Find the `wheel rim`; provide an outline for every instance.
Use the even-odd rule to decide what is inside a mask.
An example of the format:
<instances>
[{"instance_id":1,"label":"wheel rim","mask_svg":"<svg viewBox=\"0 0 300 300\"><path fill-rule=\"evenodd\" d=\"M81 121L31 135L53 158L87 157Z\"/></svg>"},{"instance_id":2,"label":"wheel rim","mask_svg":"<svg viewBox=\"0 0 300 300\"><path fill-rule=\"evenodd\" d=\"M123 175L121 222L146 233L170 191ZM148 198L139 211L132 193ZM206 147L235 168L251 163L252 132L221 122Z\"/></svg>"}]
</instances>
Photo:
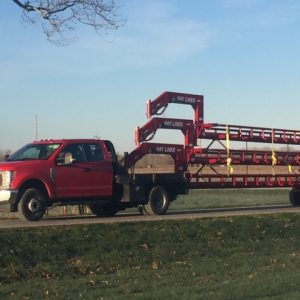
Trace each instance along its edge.
<instances>
[{"instance_id":1,"label":"wheel rim","mask_svg":"<svg viewBox=\"0 0 300 300\"><path fill-rule=\"evenodd\" d=\"M154 193L153 198L152 206L154 211L159 212L164 208L167 202L165 195L159 191L155 191L155 195Z\"/></svg>"},{"instance_id":2,"label":"wheel rim","mask_svg":"<svg viewBox=\"0 0 300 300\"><path fill-rule=\"evenodd\" d=\"M31 213L35 213L41 211L41 204L39 200L35 198L31 198L28 203L28 209Z\"/></svg>"}]
</instances>

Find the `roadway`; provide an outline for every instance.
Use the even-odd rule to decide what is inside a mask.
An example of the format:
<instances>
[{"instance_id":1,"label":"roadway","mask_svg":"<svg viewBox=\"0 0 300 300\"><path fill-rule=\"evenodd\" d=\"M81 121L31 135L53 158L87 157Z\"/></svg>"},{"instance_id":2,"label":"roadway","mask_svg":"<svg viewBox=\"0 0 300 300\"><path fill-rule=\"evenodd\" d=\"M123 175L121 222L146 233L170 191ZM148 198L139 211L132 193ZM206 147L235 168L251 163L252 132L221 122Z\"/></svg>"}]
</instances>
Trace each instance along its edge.
<instances>
[{"instance_id":1,"label":"roadway","mask_svg":"<svg viewBox=\"0 0 300 300\"><path fill-rule=\"evenodd\" d=\"M275 206L245 207L229 208L191 210L179 211L169 211L166 215L160 216L152 216L142 215L138 213L120 213L115 216L110 218L100 218L89 215L84 216L56 217L45 217L41 220L36 222L26 222L15 219L0 220L0 229L15 228L43 227L58 226L84 225L89 224L99 224L137 222L143 222L167 220L187 220L205 218L217 218L235 216L248 216L268 214L289 213L300 213L300 207L293 207L289 205L277 205Z\"/></svg>"}]
</instances>

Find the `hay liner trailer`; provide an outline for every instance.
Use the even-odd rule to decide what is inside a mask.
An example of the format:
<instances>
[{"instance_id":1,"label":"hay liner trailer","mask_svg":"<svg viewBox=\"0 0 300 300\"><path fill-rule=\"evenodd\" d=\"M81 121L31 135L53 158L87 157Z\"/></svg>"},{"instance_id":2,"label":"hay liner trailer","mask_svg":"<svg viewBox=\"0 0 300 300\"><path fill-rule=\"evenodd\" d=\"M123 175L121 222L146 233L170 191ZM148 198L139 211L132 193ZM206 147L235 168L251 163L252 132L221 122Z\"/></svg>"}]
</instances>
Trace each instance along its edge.
<instances>
[{"instance_id":1,"label":"hay liner trailer","mask_svg":"<svg viewBox=\"0 0 300 300\"><path fill-rule=\"evenodd\" d=\"M290 200L293 205L300 205L300 174L297 168L300 164L300 153L294 150L300 143L300 130L293 130L235 125L204 122L204 96L172 92L165 92L155 99L147 101L147 123L135 129L135 139L136 147L132 152L124 154L123 164L119 163L113 144L109 141L93 139L69 139L36 141L23 147L0 164L0 202L9 212L17 212L21 220L34 221L41 219L47 210L56 206L75 205L88 205L92 213L98 216L112 216L121 210L132 207L139 207L148 215L160 215L166 213L170 204L179 194L187 194L190 189L243 188L290 188ZM174 162L174 171L157 173L150 169L143 173L136 172L135 164L148 154L166 155L171 156ZM190 105L195 113L193 119L165 118L161 116L170 104ZM183 137L183 144L157 143L151 142L157 131L162 129L182 131ZM254 149L249 149L248 144L255 145ZM258 173L253 166L261 168ZM251 166L254 171L249 173Z\"/></svg>"}]
</instances>

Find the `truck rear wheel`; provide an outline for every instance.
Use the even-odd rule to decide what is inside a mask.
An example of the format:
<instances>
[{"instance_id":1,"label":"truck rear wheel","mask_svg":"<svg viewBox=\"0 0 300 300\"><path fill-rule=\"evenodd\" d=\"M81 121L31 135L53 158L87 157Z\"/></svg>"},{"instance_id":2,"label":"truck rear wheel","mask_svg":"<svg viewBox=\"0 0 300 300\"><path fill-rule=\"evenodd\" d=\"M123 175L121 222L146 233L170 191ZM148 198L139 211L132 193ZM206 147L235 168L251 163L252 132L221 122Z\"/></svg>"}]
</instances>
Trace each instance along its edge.
<instances>
[{"instance_id":1,"label":"truck rear wheel","mask_svg":"<svg viewBox=\"0 0 300 300\"><path fill-rule=\"evenodd\" d=\"M37 189L35 188L26 189L20 200L18 204L18 215L19 219L27 221L36 221L42 218L45 212L46 208L45 201L45 197L43 193Z\"/></svg>"},{"instance_id":2,"label":"truck rear wheel","mask_svg":"<svg viewBox=\"0 0 300 300\"><path fill-rule=\"evenodd\" d=\"M151 190L149 194L149 196L148 203L143 207L146 214L151 215L162 215L166 213L168 209L170 202L169 196L165 189L161 186L154 186Z\"/></svg>"},{"instance_id":3,"label":"truck rear wheel","mask_svg":"<svg viewBox=\"0 0 300 300\"><path fill-rule=\"evenodd\" d=\"M100 203L92 203L94 204L90 204L89 207L92 213L97 216L102 217L111 217L115 215L118 211L117 207L112 203L108 203L104 204Z\"/></svg>"}]
</instances>

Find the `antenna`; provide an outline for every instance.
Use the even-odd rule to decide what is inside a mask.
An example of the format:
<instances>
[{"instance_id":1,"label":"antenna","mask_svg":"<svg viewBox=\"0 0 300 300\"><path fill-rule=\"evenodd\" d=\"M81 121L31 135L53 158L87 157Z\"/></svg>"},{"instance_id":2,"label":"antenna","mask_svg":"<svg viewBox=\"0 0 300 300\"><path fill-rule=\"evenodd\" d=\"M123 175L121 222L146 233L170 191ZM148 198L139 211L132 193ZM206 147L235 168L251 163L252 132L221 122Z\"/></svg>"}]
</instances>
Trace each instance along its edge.
<instances>
[{"instance_id":1,"label":"antenna","mask_svg":"<svg viewBox=\"0 0 300 300\"><path fill-rule=\"evenodd\" d=\"M36 112L35 117L35 139L38 140L38 116Z\"/></svg>"}]
</instances>

